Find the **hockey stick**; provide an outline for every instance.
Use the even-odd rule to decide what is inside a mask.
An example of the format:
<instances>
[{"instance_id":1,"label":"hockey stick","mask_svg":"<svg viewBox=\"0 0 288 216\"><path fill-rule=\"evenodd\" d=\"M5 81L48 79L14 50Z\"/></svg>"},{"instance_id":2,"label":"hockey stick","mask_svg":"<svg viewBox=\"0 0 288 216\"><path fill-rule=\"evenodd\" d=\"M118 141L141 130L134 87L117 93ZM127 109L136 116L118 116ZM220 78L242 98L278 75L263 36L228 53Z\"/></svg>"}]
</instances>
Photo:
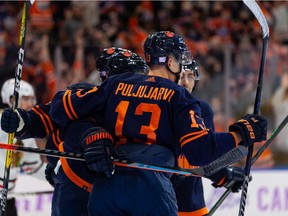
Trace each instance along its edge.
<instances>
[{"instance_id":1,"label":"hockey stick","mask_svg":"<svg viewBox=\"0 0 288 216\"><path fill-rule=\"evenodd\" d=\"M265 144L261 146L261 147L253 157L251 163L252 166L261 155L269 146L274 140L275 138L281 131L286 125L288 121L288 114L283 121L280 124L272 133L271 135L265 143ZM227 197L232 191L232 186L228 188L222 195L210 210L208 215L211 216L212 216L219 207L224 201Z\"/></svg>"},{"instance_id":2,"label":"hockey stick","mask_svg":"<svg viewBox=\"0 0 288 216\"><path fill-rule=\"evenodd\" d=\"M15 80L13 96L14 101L13 101L12 105L12 109L14 110L18 107L18 103L20 86L20 82L22 74L22 66L24 58L24 51L25 39L27 24L28 14L31 6L34 2L36 0L31 0L24 3L21 20L21 25L19 41L19 48L17 61L17 65L15 71ZM6 154L5 165L3 181L3 187L1 193L2 194L1 199L1 207L0 216L4 216L5 215L8 190L8 186L10 173L10 169L12 161L12 151L8 150ZM12 144L14 139L14 133L9 133L8 136L8 144Z\"/></svg>"},{"instance_id":3,"label":"hockey stick","mask_svg":"<svg viewBox=\"0 0 288 216\"><path fill-rule=\"evenodd\" d=\"M131 161L124 158L113 158L113 164L119 166L140 169L149 170L159 172L163 172L183 175L190 176L207 177L227 166L240 160L247 155L248 151L244 146L240 146L233 149L227 153L218 158L214 161L205 166L191 169L174 168L166 166L157 166L149 164L145 164ZM25 147L17 145L12 145L0 143L0 149L4 149L14 151L26 152L31 153L37 153L43 155L55 157L61 157L69 159L84 161L82 154L62 152L56 150L42 149L29 147Z\"/></svg>"},{"instance_id":4,"label":"hockey stick","mask_svg":"<svg viewBox=\"0 0 288 216\"><path fill-rule=\"evenodd\" d=\"M254 109L253 113L258 114L260 110L260 105L262 89L263 77L264 72L268 45L269 37L269 28L266 19L257 3L253 0L243 0L244 4L249 8L256 18L260 25L261 26L263 43L262 55L261 59L260 68L257 87L255 100L254 105ZM248 185L250 180L249 176L250 176L251 163L254 145L255 144L248 146L248 154L246 159L245 170L244 169L245 177L241 195L239 211L238 215L240 216L244 216L247 195L248 189Z\"/></svg>"}]
</instances>

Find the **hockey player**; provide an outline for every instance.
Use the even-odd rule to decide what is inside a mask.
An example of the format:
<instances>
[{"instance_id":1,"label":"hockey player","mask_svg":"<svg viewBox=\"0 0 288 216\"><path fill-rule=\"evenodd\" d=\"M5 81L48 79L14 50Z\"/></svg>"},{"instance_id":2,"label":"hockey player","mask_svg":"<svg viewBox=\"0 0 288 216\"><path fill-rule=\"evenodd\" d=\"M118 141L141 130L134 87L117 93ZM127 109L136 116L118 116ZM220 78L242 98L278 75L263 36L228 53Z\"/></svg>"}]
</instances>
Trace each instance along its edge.
<instances>
[{"instance_id":1,"label":"hockey player","mask_svg":"<svg viewBox=\"0 0 288 216\"><path fill-rule=\"evenodd\" d=\"M191 176L181 180L178 176L173 176L176 182L175 191L178 203L178 216L190 214L188 215L201 216L208 214L208 210L205 203L204 196L203 187L201 178ZM232 191L234 192L238 192L243 184L244 176L242 169L238 167L231 167L224 169L217 173L209 177L213 181L212 185L215 187L224 187L229 185L233 181L235 182ZM190 93L192 93L196 87L200 79L200 75L197 63L193 59L192 64L188 65L182 66L182 70L178 84L184 87ZM202 100L198 99L200 105L202 117L206 127L210 129L208 130L214 131L213 115L213 111L208 103ZM190 165L182 153L178 158L178 165L183 168L191 168L194 167Z\"/></svg>"},{"instance_id":2,"label":"hockey player","mask_svg":"<svg viewBox=\"0 0 288 216\"><path fill-rule=\"evenodd\" d=\"M87 208L88 198L92 188L92 184L95 177L96 173L88 169L85 162L81 162L64 158L60 158L56 165L57 174L54 178L55 191L53 195L52 206L53 215L88 215ZM103 80L110 76L118 74L121 72L143 73L148 71L148 68L143 59L135 53L125 49L112 47L108 49L104 49L97 60L96 63L100 76ZM68 152L83 153L83 149L80 144L81 142L79 134L89 133L92 128L98 128L97 126L101 124L101 121L90 118L85 118L73 122L63 129L59 129L58 139L51 138L49 143L47 144L57 146L62 151ZM78 83L67 88L70 92L78 92L96 88L96 87L86 83ZM61 209L55 207L57 206L68 206ZM52 136L56 137L55 132ZM74 205L74 208L69 207Z\"/></svg>"},{"instance_id":3,"label":"hockey player","mask_svg":"<svg viewBox=\"0 0 288 216\"><path fill-rule=\"evenodd\" d=\"M89 194L92 186L92 182L94 177L92 173L88 170L85 162L79 162L70 164L66 163L70 160L61 159L62 165L56 157L47 157L48 163L44 173L47 180L54 188L51 210L52 216L62 216L66 215L77 216L88 216L87 205ZM13 112L12 109L5 109L1 121L1 128L7 132L15 132L16 137L25 140L34 137L41 138L48 137L46 147L48 149L63 151L63 143L65 131L71 129L68 125L67 128L61 127L50 119L49 115L50 103L47 104L34 106L31 110L27 111L23 109L17 109L17 112ZM68 89L76 91L85 88L91 88L95 86L87 83L77 83L77 85L72 85L66 88ZM75 146L71 146L74 152L79 152L79 148L75 148ZM82 126L79 122L77 130L81 131ZM69 138L73 138L71 135ZM75 170L75 164L77 168Z\"/></svg>"},{"instance_id":4,"label":"hockey player","mask_svg":"<svg viewBox=\"0 0 288 216\"><path fill-rule=\"evenodd\" d=\"M87 165L91 171L103 173L95 178L89 201L89 209L90 215L178 215L175 194L170 180L170 176L162 173L125 168L113 167L111 158L115 152L112 146L114 141L118 152L125 152L128 158L136 161L153 163L157 165L175 166L176 162L175 156L183 152L189 163L195 165L204 165L214 160L239 144L246 146L266 139L267 125L265 118L259 115L247 115L229 127L230 132L224 133L216 133L206 128L201 117L201 112L198 101L194 98L184 89L176 84L179 78L182 65L191 64L192 59L182 38L172 32L156 32L148 37L144 44L145 56L150 68L149 75L136 74L132 75L128 73L110 77L98 88L94 87L90 89L74 92L68 89L57 93L52 101L49 114L56 123L65 127L73 121L89 116L102 123L105 129L93 128L85 134L79 134Z\"/></svg>"},{"instance_id":5,"label":"hockey player","mask_svg":"<svg viewBox=\"0 0 288 216\"><path fill-rule=\"evenodd\" d=\"M174 187L177 199L178 207L178 216L185 215L202 216L208 214L208 210L205 203L203 187L202 183L202 179L198 177L185 177L181 182L181 178L178 176L173 176L176 183L175 187ZM192 93L200 79L200 76L198 66L195 60L193 60L192 63L193 64L182 66L182 70L178 84L184 87L190 93ZM209 104L202 100L198 99L200 104L201 111L202 117L206 127L213 131L214 131L213 112ZM178 166L185 168L193 168L188 162L182 153L178 158Z\"/></svg>"},{"instance_id":6,"label":"hockey player","mask_svg":"<svg viewBox=\"0 0 288 216\"><path fill-rule=\"evenodd\" d=\"M17 216L17 211L15 203L15 199L14 190L18 174L22 171L28 174L44 180L44 171L45 167L39 155L26 153L18 153L13 152L12 157L12 161L10 171L8 190L7 204L6 209L6 215L13 216ZM30 84L25 81L21 80L20 82L19 101L19 107L25 110L29 110L36 104L36 100L35 93L33 88ZM10 107L12 107L13 99L13 95L15 78L6 80L4 83L1 90L1 96L3 104L6 104ZM0 188L4 187L3 186L3 179L5 166L6 150L0 150L0 159L1 157L0 166ZM35 139L15 140L15 143L22 145L26 147L38 147ZM7 143L8 139L8 134L1 130L0 133L0 141L3 143Z\"/></svg>"},{"instance_id":7,"label":"hockey player","mask_svg":"<svg viewBox=\"0 0 288 216\"><path fill-rule=\"evenodd\" d=\"M77 216L84 215L88 215L87 208L88 197L91 190L93 179L95 174L88 170L86 163L71 160L67 160L63 158L59 160L53 157L47 157L49 161L46 171L46 175L47 179L55 188L52 201L52 215L73 215ZM97 124L92 118L79 120L72 123L66 127L61 127L50 119L49 115L50 103L44 105L39 105L35 107L30 111L26 113L21 110L19 110L23 119L25 119L25 125L21 131L16 132L16 135L23 138L32 137L44 137L49 135L46 147L48 149L56 149L61 151L82 153L82 149L80 145L79 137L74 136L85 132L91 127L95 127ZM99 71L103 80L110 76L123 72L142 73L148 72L148 67L140 56L126 49L112 47L108 49L104 49L96 62ZM86 83L78 83L67 87L67 90L77 91L94 88L94 85ZM7 124L5 130L16 130ZM9 115L11 114L11 109L4 112ZM1 128L5 127L2 123Z\"/></svg>"}]
</instances>

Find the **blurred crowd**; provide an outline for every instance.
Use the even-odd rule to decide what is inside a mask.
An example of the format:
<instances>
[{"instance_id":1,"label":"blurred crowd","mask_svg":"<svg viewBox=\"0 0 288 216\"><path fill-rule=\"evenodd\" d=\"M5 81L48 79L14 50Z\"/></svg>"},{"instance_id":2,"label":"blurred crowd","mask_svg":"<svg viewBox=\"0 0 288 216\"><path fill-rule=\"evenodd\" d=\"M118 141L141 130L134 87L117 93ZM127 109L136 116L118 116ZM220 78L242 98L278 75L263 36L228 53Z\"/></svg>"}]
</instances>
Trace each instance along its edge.
<instances>
[{"instance_id":1,"label":"blurred crowd","mask_svg":"<svg viewBox=\"0 0 288 216\"><path fill-rule=\"evenodd\" d=\"M193 54L200 67L201 79L195 92L196 95L210 103L214 112L216 131L227 130L228 124L253 108L262 52L262 34L260 26L251 11L240 1L50 1L35 1L30 11L25 48L25 54L22 78L35 86L38 103L45 103L51 100L56 91L74 82L85 81L100 84L100 80L96 69L95 60L103 48L114 46L130 49L143 57L143 42L150 33L160 30L168 30L173 31L183 37ZM270 30L270 35L261 101L261 113L268 118L270 131L279 125L288 112L288 1L260 1L259 4L267 20ZM0 1L0 86L8 78L14 77L16 61L18 49L19 33L23 1ZM286 126L286 132L280 137L275 146L275 152L288 153L288 139L284 134L288 133ZM288 159L283 163L288 165Z\"/></svg>"}]
</instances>

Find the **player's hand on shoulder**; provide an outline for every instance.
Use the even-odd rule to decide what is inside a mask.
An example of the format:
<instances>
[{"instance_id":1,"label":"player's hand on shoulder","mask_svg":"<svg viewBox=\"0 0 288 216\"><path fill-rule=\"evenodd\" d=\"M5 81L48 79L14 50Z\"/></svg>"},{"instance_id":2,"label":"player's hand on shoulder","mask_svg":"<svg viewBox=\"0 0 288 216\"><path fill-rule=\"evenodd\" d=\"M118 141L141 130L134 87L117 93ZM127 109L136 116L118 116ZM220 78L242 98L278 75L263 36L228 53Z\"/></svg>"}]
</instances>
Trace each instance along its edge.
<instances>
[{"instance_id":1,"label":"player's hand on shoulder","mask_svg":"<svg viewBox=\"0 0 288 216\"><path fill-rule=\"evenodd\" d=\"M229 131L232 132L237 132L241 134L242 140L241 144L248 146L252 145L255 142L261 142L266 140L267 134L267 121L264 116L253 114L245 114L242 118L233 124L229 126Z\"/></svg>"},{"instance_id":2,"label":"player's hand on shoulder","mask_svg":"<svg viewBox=\"0 0 288 216\"><path fill-rule=\"evenodd\" d=\"M16 109L14 112L12 108L5 108L3 112L1 118L1 129L6 132L9 133L17 132L21 130L24 126L24 121L22 116L26 115L25 114L25 111L21 109Z\"/></svg>"},{"instance_id":3,"label":"player's hand on shoulder","mask_svg":"<svg viewBox=\"0 0 288 216\"><path fill-rule=\"evenodd\" d=\"M84 151L84 156L86 163L88 167L91 171L100 172L104 172L107 177L111 177L114 174L113 156L117 155L117 152L114 146L113 138L112 138L111 134L104 129L100 127L93 127L86 132L83 136L81 140L81 145Z\"/></svg>"}]
</instances>

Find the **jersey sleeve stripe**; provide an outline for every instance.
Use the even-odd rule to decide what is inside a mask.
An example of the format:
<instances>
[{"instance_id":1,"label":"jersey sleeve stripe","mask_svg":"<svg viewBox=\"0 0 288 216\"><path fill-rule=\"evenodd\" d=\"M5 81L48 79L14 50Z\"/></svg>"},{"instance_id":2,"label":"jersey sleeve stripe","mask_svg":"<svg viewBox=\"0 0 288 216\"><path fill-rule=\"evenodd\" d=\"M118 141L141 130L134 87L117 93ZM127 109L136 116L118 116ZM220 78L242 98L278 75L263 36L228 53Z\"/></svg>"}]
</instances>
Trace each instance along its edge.
<instances>
[{"instance_id":1,"label":"jersey sleeve stripe","mask_svg":"<svg viewBox=\"0 0 288 216\"><path fill-rule=\"evenodd\" d=\"M198 131L187 134L180 138L180 142L184 142L182 141L188 137L194 136L198 134L200 134L206 131L209 131L206 129L204 130Z\"/></svg>"},{"instance_id":2,"label":"jersey sleeve stripe","mask_svg":"<svg viewBox=\"0 0 288 216\"><path fill-rule=\"evenodd\" d=\"M58 142L57 135L54 134L56 133L52 133L52 139L54 144L57 148L58 150L59 148L59 144L62 142ZM57 131L58 133L58 130Z\"/></svg>"},{"instance_id":3,"label":"jersey sleeve stripe","mask_svg":"<svg viewBox=\"0 0 288 216\"><path fill-rule=\"evenodd\" d=\"M69 165L66 158L60 158L61 164L64 172L71 181L79 187L83 189L89 191L87 192L91 192L92 186L93 185L89 183L81 178L76 174L75 174L69 166ZM63 152L64 152L63 141L59 146L59 150Z\"/></svg>"},{"instance_id":4,"label":"jersey sleeve stripe","mask_svg":"<svg viewBox=\"0 0 288 216\"><path fill-rule=\"evenodd\" d=\"M63 101L64 109L69 118L69 119L74 120L76 119L74 115L73 117L73 113L69 110L69 108L71 109L70 105L71 106L72 105L70 95L71 97L71 92L72 91L68 90L64 93L63 97Z\"/></svg>"},{"instance_id":5,"label":"jersey sleeve stripe","mask_svg":"<svg viewBox=\"0 0 288 216\"><path fill-rule=\"evenodd\" d=\"M57 143L61 143L62 141L60 137L60 130L57 130L56 132L56 136L55 134L57 141Z\"/></svg>"},{"instance_id":6,"label":"jersey sleeve stripe","mask_svg":"<svg viewBox=\"0 0 288 216\"><path fill-rule=\"evenodd\" d=\"M42 113L43 117L44 116L48 123L48 125L50 129L50 131L53 131L54 130L53 125L51 121L51 117L50 119L49 115L47 115L43 109L40 109L42 108L38 106L34 107L40 112L38 113Z\"/></svg>"},{"instance_id":7,"label":"jersey sleeve stripe","mask_svg":"<svg viewBox=\"0 0 288 216\"><path fill-rule=\"evenodd\" d=\"M50 133L49 130L49 129L45 120L44 116L40 113L38 112L39 111L34 108L32 108L32 109L40 118L42 122L46 132L46 136L47 135Z\"/></svg>"},{"instance_id":8,"label":"jersey sleeve stripe","mask_svg":"<svg viewBox=\"0 0 288 216\"><path fill-rule=\"evenodd\" d=\"M208 132L207 131L203 131L203 132L197 135L192 137L192 138L187 139L184 141L180 142L181 148L186 144L189 142L190 142L203 136L208 134Z\"/></svg>"},{"instance_id":9,"label":"jersey sleeve stripe","mask_svg":"<svg viewBox=\"0 0 288 216\"><path fill-rule=\"evenodd\" d=\"M78 116L77 116L72 104L71 99L71 91L69 91L68 100L69 106L73 115L74 115L75 119L78 119Z\"/></svg>"}]
</instances>

